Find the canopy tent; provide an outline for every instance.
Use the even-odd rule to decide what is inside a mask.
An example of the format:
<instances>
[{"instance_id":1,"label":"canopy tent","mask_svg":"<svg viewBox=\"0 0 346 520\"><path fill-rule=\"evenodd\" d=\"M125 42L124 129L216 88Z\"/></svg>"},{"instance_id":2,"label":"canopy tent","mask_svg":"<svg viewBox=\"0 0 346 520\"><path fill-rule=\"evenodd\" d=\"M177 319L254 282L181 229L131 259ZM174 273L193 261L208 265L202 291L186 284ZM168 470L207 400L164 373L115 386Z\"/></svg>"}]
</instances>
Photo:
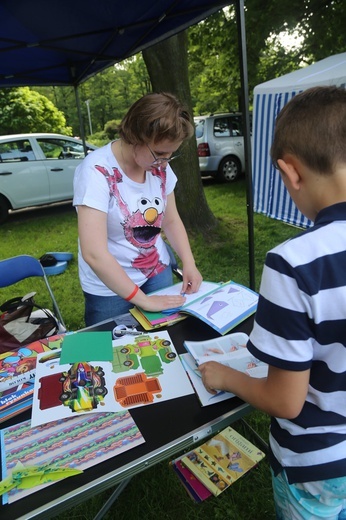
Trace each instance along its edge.
<instances>
[{"instance_id":1,"label":"canopy tent","mask_svg":"<svg viewBox=\"0 0 346 520\"><path fill-rule=\"evenodd\" d=\"M276 117L285 104L298 93L314 86L323 85L334 85L346 88L346 52L326 58L309 66L256 86L254 92L253 139L253 188L254 211L300 227L310 227L313 223L302 215L290 198L278 172L272 165L270 157L270 150Z\"/></svg>"},{"instance_id":2,"label":"canopy tent","mask_svg":"<svg viewBox=\"0 0 346 520\"><path fill-rule=\"evenodd\" d=\"M176 1L172 0L127 0L126 2L117 0L98 0L97 2L88 0L60 0L56 2L41 0L2 0L0 4L0 17L1 23L0 46L1 59L0 70L0 86L37 85L77 85L114 63L119 62L156 43L200 21L231 2L227 1L193 0Z\"/></svg>"},{"instance_id":3,"label":"canopy tent","mask_svg":"<svg viewBox=\"0 0 346 520\"><path fill-rule=\"evenodd\" d=\"M56 2L41 0L1 0L0 5L1 32L0 37L0 87L52 85L74 85L79 109L78 85L98 72L135 54L189 27L230 4L235 5L239 47L239 59L242 90L242 108L244 119L244 137L247 189L247 199L250 287L254 289L254 260L250 126L247 69L244 0L129 0L125 2L120 0L60 0ZM84 139L83 127L81 124L81 135Z\"/></svg>"}]
</instances>

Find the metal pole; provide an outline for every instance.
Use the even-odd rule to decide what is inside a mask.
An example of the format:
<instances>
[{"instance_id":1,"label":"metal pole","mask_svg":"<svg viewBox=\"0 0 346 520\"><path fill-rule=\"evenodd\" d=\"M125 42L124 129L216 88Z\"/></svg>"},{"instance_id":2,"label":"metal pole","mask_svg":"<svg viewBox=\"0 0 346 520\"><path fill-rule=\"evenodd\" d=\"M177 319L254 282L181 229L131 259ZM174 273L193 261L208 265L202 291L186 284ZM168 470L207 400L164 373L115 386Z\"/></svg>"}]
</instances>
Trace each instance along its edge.
<instances>
[{"instance_id":1,"label":"metal pole","mask_svg":"<svg viewBox=\"0 0 346 520\"><path fill-rule=\"evenodd\" d=\"M241 81L242 91L242 99L241 99L243 119L244 139L245 163L245 169L247 192L247 206L248 228L249 269L249 284L251 289L255 290L254 250L254 234L253 211L252 172L251 149L250 117L249 112L248 79L248 75L246 49L245 16L244 0L240 0L235 3L238 33L238 42L240 62Z\"/></svg>"},{"instance_id":2,"label":"metal pole","mask_svg":"<svg viewBox=\"0 0 346 520\"><path fill-rule=\"evenodd\" d=\"M74 89L75 95L79 121L80 132L80 136L83 143L84 153L86 156L87 150L85 138L84 126L81 112L80 99L79 95L78 86L76 85L75 84Z\"/></svg>"},{"instance_id":3,"label":"metal pole","mask_svg":"<svg viewBox=\"0 0 346 520\"><path fill-rule=\"evenodd\" d=\"M88 118L89 122L90 134L91 135L93 134L92 127L91 117L90 108L90 99L86 100L85 102L87 106Z\"/></svg>"}]
</instances>

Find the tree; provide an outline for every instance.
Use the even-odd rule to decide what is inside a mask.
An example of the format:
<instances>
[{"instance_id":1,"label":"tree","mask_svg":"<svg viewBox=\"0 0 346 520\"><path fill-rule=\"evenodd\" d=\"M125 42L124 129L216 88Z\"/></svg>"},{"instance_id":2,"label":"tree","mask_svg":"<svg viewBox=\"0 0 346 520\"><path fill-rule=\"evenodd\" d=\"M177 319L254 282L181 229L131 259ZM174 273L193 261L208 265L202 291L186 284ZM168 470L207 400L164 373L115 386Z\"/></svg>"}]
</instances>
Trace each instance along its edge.
<instances>
[{"instance_id":1,"label":"tree","mask_svg":"<svg viewBox=\"0 0 346 520\"><path fill-rule=\"evenodd\" d=\"M176 95L181 101L185 103L192 115L190 86L189 85L187 59L187 34L183 32L142 51L154 92L166 91ZM204 193L199 170L196 141L194 137L183 145L183 154L174 162L174 169L179 180L176 190L177 207L180 215L187 229L193 230L206 231L216 226L216 220L209 208Z\"/></svg>"},{"instance_id":2,"label":"tree","mask_svg":"<svg viewBox=\"0 0 346 520\"><path fill-rule=\"evenodd\" d=\"M71 135L71 128L66 125L66 121L64 115L46 97L32 90L28 87L19 87L0 90L0 134L7 134L41 132L56 132Z\"/></svg>"}]
</instances>

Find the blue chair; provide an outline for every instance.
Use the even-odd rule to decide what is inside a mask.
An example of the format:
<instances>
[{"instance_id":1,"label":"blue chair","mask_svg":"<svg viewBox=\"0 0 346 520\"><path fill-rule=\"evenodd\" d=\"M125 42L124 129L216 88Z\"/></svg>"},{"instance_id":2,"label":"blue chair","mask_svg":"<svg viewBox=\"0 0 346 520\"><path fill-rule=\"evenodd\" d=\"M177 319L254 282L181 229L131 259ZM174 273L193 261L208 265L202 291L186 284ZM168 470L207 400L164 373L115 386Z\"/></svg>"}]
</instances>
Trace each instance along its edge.
<instances>
[{"instance_id":1,"label":"blue chair","mask_svg":"<svg viewBox=\"0 0 346 520\"><path fill-rule=\"evenodd\" d=\"M21 255L0 261L0 288L7 287L27 278L34 277L42 277L45 283L51 299L54 313L56 317L62 326L66 331L66 328L58 305L43 268L38 259L28 255Z\"/></svg>"}]
</instances>

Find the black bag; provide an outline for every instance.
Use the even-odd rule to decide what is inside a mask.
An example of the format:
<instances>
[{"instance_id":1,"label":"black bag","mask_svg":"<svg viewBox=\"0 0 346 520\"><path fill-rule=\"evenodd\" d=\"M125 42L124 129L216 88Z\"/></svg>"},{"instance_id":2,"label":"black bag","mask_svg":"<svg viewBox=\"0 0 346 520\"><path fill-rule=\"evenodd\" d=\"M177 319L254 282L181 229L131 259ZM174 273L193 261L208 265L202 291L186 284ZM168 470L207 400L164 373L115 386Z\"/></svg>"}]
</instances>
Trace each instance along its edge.
<instances>
[{"instance_id":1,"label":"black bag","mask_svg":"<svg viewBox=\"0 0 346 520\"><path fill-rule=\"evenodd\" d=\"M34 302L34 297L36 293L30 293L23 297L17 297L9 300L0 306L1 315L0 316L0 353L2 353L17 349L19 347L30 343L53 335L57 333L59 329L59 324L56 318L48 309L44 309Z\"/></svg>"}]
</instances>

